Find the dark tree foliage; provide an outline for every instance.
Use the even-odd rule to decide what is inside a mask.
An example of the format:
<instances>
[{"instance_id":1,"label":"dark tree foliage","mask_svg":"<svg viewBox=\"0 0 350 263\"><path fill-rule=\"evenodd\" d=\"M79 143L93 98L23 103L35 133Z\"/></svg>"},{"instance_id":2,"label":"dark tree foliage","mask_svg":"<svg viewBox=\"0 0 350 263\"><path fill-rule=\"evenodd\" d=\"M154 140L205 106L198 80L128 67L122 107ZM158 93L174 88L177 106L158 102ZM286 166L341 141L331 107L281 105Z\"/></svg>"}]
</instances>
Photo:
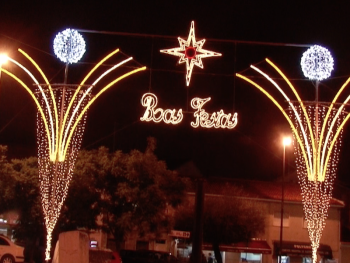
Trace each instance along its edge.
<instances>
[{"instance_id":1,"label":"dark tree foliage","mask_svg":"<svg viewBox=\"0 0 350 263\"><path fill-rule=\"evenodd\" d=\"M17 213L19 217L18 223L15 228L14 234L16 239L23 241L30 236L38 237L38 233L43 233L42 226L42 213L39 194L39 188L37 162L37 158L33 157L22 159L14 159L8 162L4 151L5 147L0 146L0 151L2 151L2 155L0 158L0 171L1 175L0 180L0 194L1 198L0 205L0 213L11 211L13 211Z\"/></svg>"},{"instance_id":2,"label":"dark tree foliage","mask_svg":"<svg viewBox=\"0 0 350 263\"><path fill-rule=\"evenodd\" d=\"M167 169L165 162L158 160L154 153L155 145L155 140L150 138L145 152L134 150L129 153L124 153L120 151L110 153L107 149L102 147L97 150L85 151L81 153L83 157L81 163L77 164L76 175L81 174L95 181L94 186L100 197L96 204L94 204L103 215L101 219L103 229L113 234L116 244L116 248L119 249L127 234L136 233L140 236L152 233L156 235L165 230L169 230L171 221L170 215L164 213L169 205L174 208L182 203L185 196L185 182L179 178L176 173Z\"/></svg>"},{"instance_id":3,"label":"dark tree foliage","mask_svg":"<svg viewBox=\"0 0 350 263\"><path fill-rule=\"evenodd\" d=\"M265 227L265 219L264 214L265 208L260 206L256 203L239 197L242 190L234 186L225 185L221 190L220 195L210 196L205 197L203 224L203 241L212 244L216 259L218 263L222 263L222 260L219 247L220 244L228 244L243 241L247 241L252 238L263 232ZM193 203L188 202L187 204L178 209L175 214L175 228L179 230L188 231L193 231L194 219L194 210Z\"/></svg>"},{"instance_id":4,"label":"dark tree foliage","mask_svg":"<svg viewBox=\"0 0 350 263\"><path fill-rule=\"evenodd\" d=\"M15 240L25 246L25 254L26 260L31 260L35 258L38 261L41 257L41 253L39 247L40 243L43 243L44 232L43 219L39 193L39 188L37 164L37 158L32 157L24 159L15 159L8 161L6 157L6 146L0 146L0 213L12 213L18 215L18 223L14 226L13 233Z\"/></svg>"},{"instance_id":5,"label":"dark tree foliage","mask_svg":"<svg viewBox=\"0 0 350 263\"><path fill-rule=\"evenodd\" d=\"M176 173L167 169L165 162L158 160L154 153L155 147L155 140L150 138L145 152L134 150L129 153L119 151L111 153L106 147L88 151L83 149L79 154L67 197L63 206L59 220L55 229L54 238L62 231L78 229L96 229L101 228L113 234L117 245L124 241L127 234L136 233L141 236L152 233L153 236L171 227L170 215L165 213L169 206L174 208L183 202L185 195L185 183ZM19 215L19 220L14 233L17 239L23 241L30 239L33 244L44 237L44 221L40 199L37 162L37 158L33 157L21 160L14 160L8 161L6 157L6 146L0 146L0 213L14 209Z\"/></svg>"}]
</instances>

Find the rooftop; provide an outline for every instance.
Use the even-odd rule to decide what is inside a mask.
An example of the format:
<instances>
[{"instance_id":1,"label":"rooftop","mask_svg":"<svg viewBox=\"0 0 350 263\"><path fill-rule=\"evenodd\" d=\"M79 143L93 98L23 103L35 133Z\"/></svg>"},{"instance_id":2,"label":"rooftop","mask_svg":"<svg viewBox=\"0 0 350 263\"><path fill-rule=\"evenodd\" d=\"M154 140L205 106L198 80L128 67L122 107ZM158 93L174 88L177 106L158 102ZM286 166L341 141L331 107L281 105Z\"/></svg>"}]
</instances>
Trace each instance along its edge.
<instances>
[{"instance_id":1,"label":"rooftop","mask_svg":"<svg viewBox=\"0 0 350 263\"><path fill-rule=\"evenodd\" d=\"M215 178L206 178L204 181L204 190L206 194L238 196L247 198L260 199L264 199L268 200L279 201L282 199L282 183L280 182L254 181L256 180L231 179L223 178ZM284 201L294 203L292 202L301 203L302 202L301 189L299 185L300 184L290 183L289 182L284 184ZM338 199L332 198L331 201L331 206L335 206L344 207L344 202Z\"/></svg>"}]
</instances>

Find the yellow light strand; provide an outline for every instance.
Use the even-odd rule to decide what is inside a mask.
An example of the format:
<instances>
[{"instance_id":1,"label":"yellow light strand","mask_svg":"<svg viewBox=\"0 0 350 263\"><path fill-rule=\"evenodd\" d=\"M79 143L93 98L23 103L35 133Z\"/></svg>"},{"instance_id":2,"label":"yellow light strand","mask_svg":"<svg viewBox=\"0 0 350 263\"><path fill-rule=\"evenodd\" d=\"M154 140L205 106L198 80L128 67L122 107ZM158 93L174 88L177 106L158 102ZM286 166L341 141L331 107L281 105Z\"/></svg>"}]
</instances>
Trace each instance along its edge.
<instances>
[{"instance_id":1,"label":"yellow light strand","mask_svg":"<svg viewBox=\"0 0 350 263\"><path fill-rule=\"evenodd\" d=\"M236 73L236 76L241 78L250 83L257 88L267 96L278 108L280 110L291 126L293 132L301 148L306 165L308 175L310 172L310 167L308 161L307 155L304 148L304 145L303 145L298 133L293 123L286 112L284 110L282 107L269 93L259 85L250 79L238 73Z\"/></svg>"},{"instance_id":2,"label":"yellow light strand","mask_svg":"<svg viewBox=\"0 0 350 263\"><path fill-rule=\"evenodd\" d=\"M49 145L49 150L51 153L51 147L50 134L46 118L40 104L36 98L34 94L28 87L26 84L13 74L6 70L2 68L0 68L0 72L1 71L5 73L14 79L20 84L24 87L24 88L30 95L34 101L37 106L42 118L44 122L45 127L48 141Z\"/></svg>"},{"instance_id":3,"label":"yellow light strand","mask_svg":"<svg viewBox=\"0 0 350 263\"><path fill-rule=\"evenodd\" d=\"M39 66L27 53L20 49L17 50L24 55L35 67L39 72L43 78L49 89L51 97L53 104L54 111L55 117L56 130L56 134L58 134L58 116L56 102L51 86L46 76L43 72ZM55 157L58 150L57 144L58 146L58 139L56 135L56 145L53 156L50 156L50 158L54 158L54 155ZM51 131L54 132L54 131L55 130ZM51 151L50 152L52 155Z\"/></svg>"},{"instance_id":4,"label":"yellow light strand","mask_svg":"<svg viewBox=\"0 0 350 263\"><path fill-rule=\"evenodd\" d=\"M328 165L329 159L332 152L332 150L337 139L341 131L346 123L350 117L350 113L349 113L338 128L336 134L334 136L330 146L328 150L328 151L324 167L327 167ZM324 169L322 176L322 178L325 178L327 169Z\"/></svg>"},{"instance_id":5,"label":"yellow light strand","mask_svg":"<svg viewBox=\"0 0 350 263\"><path fill-rule=\"evenodd\" d=\"M64 116L64 119L62 123L62 127L66 127L65 126L68 116L69 113L73 103L77 95L81 88L90 76L101 66L104 62L115 54L119 52L119 49L116 49L103 58L100 62L97 63L85 77L80 84L76 90L69 104L66 112ZM62 133L60 133L58 137L59 137L59 142L63 141L62 140ZM61 152L62 150L60 146L59 147L59 151ZM61 160L60 156L59 159L60 160ZM61 145L61 143L58 144Z\"/></svg>"},{"instance_id":6,"label":"yellow light strand","mask_svg":"<svg viewBox=\"0 0 350 263\"><path fill-rule=\"evenodd\" d=\"M256 67L251 65L251 69L252 68L262 75L274 85L287 101L290 106L293 110L295 115L296 116L303 134L304 141L306 145L307 154L309 158L309 163L313 163L312 162L311 158L312 156L310 152L310 148L305 130L301 120L300 115L295 108L295 107L291 102L289 98L283 91L275 81L271 79L268 75ZM311 172L312 174L312 167L310 167Z\"/></svg>"},{"instance_id":7,"label":"yellow light strand","mask_svg":"<svg viewBox=\"0 0 350 263\"><path fill-rule=\"evenodd\" d=\"M85 91L83 95L80 99L71 116L67 126L64 134L63 140L62 142L60 138L60 144L61 145L60 150L63 149L64 149L67 136L73 120L79 109L81 104L85 98L96 84L105 76L117 68L131 60L132 60L131 56L130 58L126 59L119 63L115 65L111 68L105 71L89 88ZM71 99L71 103L73 101L74 97Z\"/></svg>"},{"instance_id":8,"label":"yellow light strand","mask_svg":"<svg viewBox=\"0 0 350 263\"><path fill-rule=\"evenodd\" d=\"M43 97L45 102L48 109L49 116L51 128L51 135L52 139L51 144L52 144L51 148L54 149L55 147L54 143L55 139L54 127L53 122L52 115L48 100L47 101L47 97L41 86L37 80L30 71L21 64L15 60L9 57L8 56L8 60L15 64L25 71L37 85Z\"/></svg>"},{"instance_id":9,"label":"yellow light strand","mask_svg":"<svg viewBox=\"0 0 350 263\"><path fill-rule=\"evenodd\" d=\"M313 153L316 153L316 147L314 138L313 134L310 120L305 107L296 90L289 80L281 70L271 61L267 58L266 57L266 61L279 73L289 86L295 95L298 101L299 102L304 113L304 117L306 118L307 123L310 133L311 142L312 142ZM310 169L311 169L309 177L310 179L310 175L315 181L317 179L316 174L318 172L313 170L316 169L316 162L317 164L316 156L317 155L313 154L314 164L310 163Z\"/></svg>"},{"instance_id":10,"label":"yellow light strand","mask_svg":"<svg viewBox=\"0 0 350 263\"><path fill-rule=\"evenodd\" d=\"M350 81L350 77L349 77L346 82L345 82L337 93L332 102L327 112L322 128L320 136L320 142L322 142L324 133L325 132L326 124L328 121L329 116L334 104L337 100L341 93L343 91ZM332 125L330 129L328 129L327 137L326 137L322 153L322 158L320 164L321 170L322 168L320 175L322 174L323 179L323 167L327 168L325 167L327 166L323 166L324 155L326 151L326 145L328 144L329 136L335 122L335 121L338 117L341 111L344 106L344 104L346 104L350 98L350 96L348 96L348 98L344 101L343 105L339 108L336 116L333 120ZM321 148L320 146L317 153L320 154Z\"/></svg>"},{"instance_id":11,"label":"yellow light strand","mask_svg":"<svg viewBox=\"0 0 350 263\"><path fill-rule=\"evenodd\" d=\"M105 91L116 83L125 78L133 74L146 69L146 67L142 67L137 69L136 69L126 73L108 84L98 93L97 93L95 97L92 98L89 102L84 108L81 112L74 124L71 130L67 140L67 143L64 149L63 154L62 152L59 158L62 160L65 158L68 147L69 144L74 132L76 127L83 116L92 103Z\"/></svg>"}]
</instances>

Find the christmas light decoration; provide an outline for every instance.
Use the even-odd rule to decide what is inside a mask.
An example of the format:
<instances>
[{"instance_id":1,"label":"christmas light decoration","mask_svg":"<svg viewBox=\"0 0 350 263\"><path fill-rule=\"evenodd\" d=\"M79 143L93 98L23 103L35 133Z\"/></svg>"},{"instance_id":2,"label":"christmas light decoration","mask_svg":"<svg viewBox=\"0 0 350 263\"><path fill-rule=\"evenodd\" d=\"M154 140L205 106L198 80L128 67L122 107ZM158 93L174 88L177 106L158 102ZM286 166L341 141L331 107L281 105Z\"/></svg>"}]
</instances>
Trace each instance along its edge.
<instances>
[{"instance_id":1,"label":"christmas light decoration","mask_svg":"<svg viewBox=\"0 0 350 263\"><path fill-rule=\"evenodd\" d=\"M214 127L215 128L226 128L230 129L234 128L237 124L238 120L237 119L237 113L232 114L225 114L222 109L218 112L215 112L210 115L203 109L201 108L205 105L204 104L211 100L211 97L203 99L199 98L195 98L191 100L191 107L198 110L194 113L194 118L195 116L196 120L195 122L191 122L191 126L195 128L196 128L200 125L201 127L208 128Z\"/></svg>"},{"instance_id":2,"label":"christmas light decoration","mask_svg":"<svg viewBox=\"0 0 350 263\"><path fill-rule=\"evenodd\" d=\"M146 110L144 114L140 119L142 121L153 121L157 123L161 121L163 121L166 123L177 124L181 122L183 118L183 116L182 109L179 109L177 113L175 109L171 110L169 109L163 110L162 108L158 108L156 109L158 102L157 96L151 93L147 93L142 96L141 102L142 106L146 107Z\"/></svg>"},{"instance_id":3,"label":"christmas light decoration","mask_svg":"<svg viewBox=\"0 0 350 263\"><path fill-rule=\"evenodd\" d=\"M82 36L76 30L72 29L67 29L58 33L54 40L53 47L55 55L59 58L62 62L70 64L78 62L86 51L86 45L84 40Z\"/></svg>"},{"instance_id":4,"label":"christmas light decoration","mask_svg":"<svg viewBox=\"0 0 350 263\"><path fill-rule=\"evenodd\" d=\"M303 55L301 59L301 67L305 77L307 77L312 80L316 80L318 81L326 79L330 76L333 69L334 62L333 58L330 53L327 49L318 45L314 45L307 50Z\"/></svg>"},{"instance_id":5,"label":"christmas light decoration","mask_svg":"<svg viewBox=\"0 0 350 263\"><path fill-rule=\"evenodd\" d=\"M204 104L211 100L211 97L203 99L199 98L195 98L191 100L191 107L196 110L194 113L194 117L196 118L196 122L191 122L191 126L195 128L200 126L206 128L226 128L231 129L236 126L238 121L237 117L237 113L231 114L225 114L222 109L218 112L215 112L211 114L207 113L203 108ZM158 100L155 94L151 93L147 93L142 96L141 102L142 106L146 107L145 114L139 119L142 121L153 121L157 123L162 121L168 124L177 124L182 121L183 117L182 109L178 109L177 113L175 109L168 109L156 108Z\"/></svg>"},{"instance_id":6,"label":"christmas light decoration","mask_svg":"<svg viewBox=\"0 0 350 263\"><path fill-rule=\"evenodd\" d=\"M44 215L47 234L46 253L46 260L50 259L51 242L52 232L56 224L63 204L67 194L78 151L80 147L85 125L87 110L96 99L103 93L119 81L129 76L146 69L143 67L133 69L123 74L110 82L99 91L95 96L91 95L91 91L98 84L101 79L114 70L132 59L132 58L125 59L104 72L91 85L84 84L92 74L108 59L120 51L117 49L109 54L98 63L85 77L79 85L57 84L50 84L44 73L33 59L23 51L19 50L32 64L38 71L46 84L40 84L31 72L20 63L10 58L7 59L16 65L26 72L34 82L37 89L35 93L17 76L5 69L0 67L0 71L3 72L18 82L30 95L38 108L37 123L37 131L38 153L39 175L41 198Z\"/></svg>"},{"instance_id":7,"label":"christmas light decoration","mask_svg":"<svg viewBox=\"0 0 350 263\"><path fill-rule=\"evenodd\" d=\"M332 196L333 185L336 174L343 128L349 119L350 114L347 114L344 108L350 99L350 94L343 103L337 103L338 98L350 81L350 78L345 82L336 95L331 103L319 103L318 101L305 103L301 100L295 88L282 71L273 63L266 58L267 63L274 68L277 72L284 80L292 91L296 99L295 101L290 100L282 88L269 76L266 73L254 66L250 67L262 76L279 91L283 98L289 105L288 111L284 110L277 98L273 97L269 92L260 85L251 79L240 74L235 74L239 77L250 83L266 95L278 108L282 113L290 125L293 132L298 177L301 188L304 212L312 248L312 253L313 263L317 262L317 251L328 214L329 203ZM325 70L321 70L313 72L310 67L309 75L314 79L318 81L325 78L330 71L330 65L326 75ZM321 60L322 68L327 68L322 64L324 60L333 61L333 59L328 58ZM318 59L313 58L314 63L318 64ZM316 64L315 69L321 66Z\"/></svg>"},{"instance_id":8,"label":"christmas light decoration","mask_svg":"<svg viewBox=\"0 0 350 263\"><path fill-rule=\"evenodd\" d=\"M189 85L194 65L199 66L197 67L203 68L202 58L210 57L215 56L221 56L221 54L203 49L202 48L205 42L205 38L197 42L195 38L194 21L192 21L190 31L187 40L181 39L183 38L178 37L178 40L181 47L162 50L159 52L165 53L171 55L180 57L178 64L186 63L186 83L188 87Z\"/></svg>"},{"instance_id":9,"label":"christmas light decoration","mask_svg":"<svg viewBox=\"0 0 350 263\"><path fill-rule=\"evenodd\" d=\"M1 65L5 63L8 59L7 55L3 54L0 54L0 68L1 66Z\"/></svg>"}]
</instances>

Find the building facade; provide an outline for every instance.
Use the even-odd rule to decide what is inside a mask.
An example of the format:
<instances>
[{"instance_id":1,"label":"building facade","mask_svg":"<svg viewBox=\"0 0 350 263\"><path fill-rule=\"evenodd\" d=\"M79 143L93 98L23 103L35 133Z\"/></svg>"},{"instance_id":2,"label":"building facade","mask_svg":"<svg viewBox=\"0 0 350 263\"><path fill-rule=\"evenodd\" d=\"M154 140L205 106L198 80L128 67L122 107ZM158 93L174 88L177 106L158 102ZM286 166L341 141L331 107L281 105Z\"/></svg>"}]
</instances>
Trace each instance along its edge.
<instances>
[{"instance_id":1,"label":"building facade","mask_svg":"<svg viewBox=\"0 0 350 263\"><path fill-rule=\"evenodd\" d=\"M256 181L238 180L223 183L216 179L213 181L208 180L205 184L206 197L215 196L220 195L220 187L222 190L223 184L231 184L241 189L239 198L254 202L256 209L263 209L265 216L265 231L258 236L248 242L241 242L234 244L226 244L221 246L222 254L225 263L247 262L256 263L273 263L278 262L278 257L281 251L283 263L311 263L311 246L303 209L299 184L284 184L283 220L281 228L282 188L282 183L277 183ZM340 262L341 255L340 246L340 212L344 205L342 201L332 198L328 214L326 226L323 232L318 253L318 262ZM212 253L210 246L204 244L205 254ZM189 198L195 198L195 193L189 193ZM282 241L281 238L281 229L282 231Z\"/></svg>"},{"instance_id":2,"label":"building facade","mask_svg":"<svg viewBox=\"0 0 350 263\"><path fill-rule=\"evenodd\" d=\"M278 255L282 254L282 263L311 263L311 245L304 215L300 188L298 184L289 183L284 185L283 219L281 228L282 188L282 183L242 180L233 180L228 182L227 179L221 181L217 178L205 180L204 185L205 198L225 198L227 191L223 194L222 189L231 187L240 188L239 196L235 196L238 191L231 191L233 197L240 198L255 204L255 209L260 209L264 211L265 219L265 231L249 241L230 244L220 244L220 250L222 255L223 263L238 263L242 262L255 263L278 263ZM340 229L341 225L340 212L344 205L342 201L333 198L331 201L325 228L324 228L318 252L318 262L327 263L341 263L349 262L346 258L348 243L341 246L340 237ZM134 250L144 249L170 252L177 257L185 260L189 258L192 249L190 233L179 229L175 229L169 233L165 233L159 237L151 239L146 237L141 239L131 234L124 244L124 248ZM214 253L210 244L203 243L203 252L207 258ZM187 193L189 202L194 206L196 195L194 190ZM107 246L113 250L110 239ZM167 211L172 215L175 211Z\"/></svg>"}]
</instances>

